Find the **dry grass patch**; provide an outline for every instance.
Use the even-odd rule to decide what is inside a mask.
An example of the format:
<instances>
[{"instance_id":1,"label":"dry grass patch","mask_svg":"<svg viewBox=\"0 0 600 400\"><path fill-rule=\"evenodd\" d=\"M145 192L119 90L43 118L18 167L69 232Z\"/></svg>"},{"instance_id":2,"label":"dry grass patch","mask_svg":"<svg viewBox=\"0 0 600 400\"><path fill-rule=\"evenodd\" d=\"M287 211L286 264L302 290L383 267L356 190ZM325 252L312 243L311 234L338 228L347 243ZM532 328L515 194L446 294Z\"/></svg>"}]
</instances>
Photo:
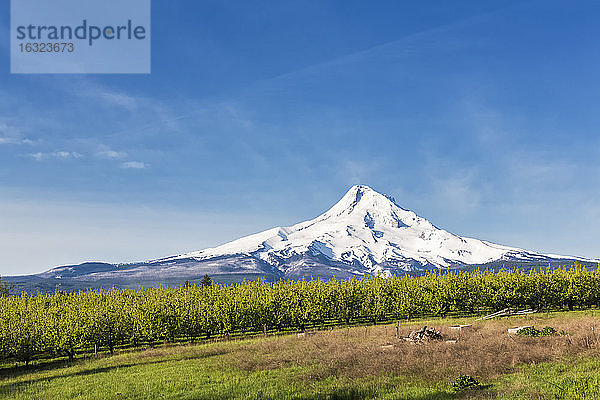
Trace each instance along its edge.
<instances>
[{"instance_id":1,"label":"dry grass patch","mask_svg":"<svg viewBox=\"0 0 600 400\"><path fill-rule=\"evenodd\" d=\"M583 314L549 315L544 314L517 318L513 317L500 320L474 322L472 326L459 333L449 329L451 322L440 323L424 322L420 324L405 324L400 327L400 337L406 337L411 330L421 329L425 324L441 329L444 339L456 339L456 343L441 341L424 342L419 344L411 343L395 337L395 325L347 328L318 332L314 335L301 338L290 336L247 342L226 356L226 360L232 365L247 371L267 370L290 366L313 366L310 379L331 376L353 378L391 373L435 380L449 380L461 373L474 376L484 381L515 370L516 365L556 361L566 356L599 354L600 331L600 321L592 316ZM539 328L549 325L568 334L536 338L508 335L507 328L520 325L533 325Z\"/></svg>"}]
</instances>

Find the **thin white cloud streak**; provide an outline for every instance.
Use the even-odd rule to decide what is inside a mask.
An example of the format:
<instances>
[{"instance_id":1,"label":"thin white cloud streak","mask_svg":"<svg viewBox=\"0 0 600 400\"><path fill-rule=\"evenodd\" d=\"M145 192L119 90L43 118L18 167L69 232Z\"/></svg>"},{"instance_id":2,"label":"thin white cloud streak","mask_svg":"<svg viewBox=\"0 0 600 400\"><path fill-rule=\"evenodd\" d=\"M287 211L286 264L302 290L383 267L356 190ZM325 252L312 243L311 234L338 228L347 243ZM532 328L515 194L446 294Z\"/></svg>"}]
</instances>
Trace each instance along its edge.
<instances>
[{"instance_id":1,"label":"thin white cloud streak","mask_svg":"<svg viewBox=\"0 0 600 400\"><path fill-rule=\"evenodd\" d=\"M13 126L11 126L5 123L0 123L0 145L5 144L33 144L33 141L25 137L21 130Z\"/></svg>"},{"instance_id":2,"label":"thin white cloud streak","mask_svg":"<svg viewBox=\"0 0 600 400\"><path fill-rule=\"evenodd\" d=\"M445 38L445 43L441 43L440 38L442 33L468 25L484 21L497 13L514 8L520 7L537 0L530 0L516 5L502 6L490 11L444 23L438 26L432 27L408 34L402 37L382 43L378 44L330 59L292 70L255 82L252 86L259 85L273 81L292 79L304 74L316 72L322 69L334 67L362 59L372 58L375 54L388 52L391 48L396 56L409 55L414 53L423 51L424 47L437 46L442 48L461 44L451 39ZM438 41L429 41L428 39L437 35ZM403 46L402 52L398 52L397 46Z\"/></svg>"},{"instance_id":3,"label":"thin white cloud streak","mask_svg":"<svg viewBox=\"0 0 600 400\"><path fill-rule=\"evenodd\" d=\"M122 152L119 152L111 150L106 150L108 151L99 152L98 155L102 157L105 157L111 159L117 159L122 158L126 156L126 153Z\"/></svg>"},{"instance_id":4,"label":"thin white cloud streak","mask_svg":"<svg viewBox=\"0 0 600 400\"><path fill-rule=\"evenodd\" d=\"M125 94L121 92L109 91L101 91L96 94L96 96L104 100L108 103L115 105L119 107L123 107L130 111L135 111L138 107L138 100L134 97Z\"/></svg>"},{"instance_id":5,"label":"thin white cloud streak","mask_svg":"<svg viewBox=\"0 0 600 400\"><path fill-rule=\"evenodd\" d=\"M171 107L164 100L152 97L134 94L112 88L98 83L88 78L83 78L78 80L76 84L63 89L67 94L86 98L94 102L118 109L129 113L130 117L134 119L138 128L133 131L143 131L149 129L155 129L160 127L169 132L177 132L181 130L181 125L177 122L186 117L178 110L182 108L180 103L178 107ZM132 130L128 128L127 133L131 134Z\"/></svg>"},{"instance_id":6,"label":"thin white cloud streak","mask_svg":"<svg viewBox=\"0 0 600 400\"><path fill-rule=\"evenodd\" d=\"M104 85L97 84L88 78L78 78L73 81L61 81L60 89L68 96L84 97L83 102L79 99L78 104L90 104L84 109L93 109L102 105L114 106L114 110L106 111L110 122L103 132L101 127L91 127L92 132L82 132L80 137L72 135L68 137L55 133L74 128L63 121L63 115L59 113L42 115L35 111L35 107L24 99L11 101L6 105L21 103L18 109L20 114L29 116L27 131L34 131L41 135L39 140L33 141L23 135L24 130L4 122L0 113L0 144L38 144L41 150L26 155L36 162L54 159L72 159L81 158L85 154L91 157L90 161L110 160L119 161L119 166L124 169L147 169L151 163L136 160L121 162L129 156L134 157L136 153L145 152L145 143L136 140L136 135L140 139L149 132L160 135L181 131L180 121L186 117L180 113L181 107L172 107L159 99L133 95L126 92L112 89ZM128 151L112 148L120 142L119 138L127 134ZM75 147L78 151L53 151L51 147ZM8 98L8 93L0 93Z\"/></svg>"},{"instance_id":7,"label":"thin white cloud streak","mask_svg":"<svg viewBox=\"0 0 600 400\"><path fill-rule=\"evenodd\" d=\"M129 161L121 164L121 168L126 169L145 169L149 168L150 165L144 162L134 161Z\"/></svg>"},{"instance_id":8,"label":"thin white cloud streak","mask_svg":"<svg viewBox=\"0 0 600 400\"><path fill-rule=\"evenodd\" d=\"M45 160L52 159L66 160L71 159L78 159L83 157L83 155L77 152L67 151L55 151L46 153L42 152L38 152L29 154L28 155L36 161L40 162Z\"/></svg>"},{"instance_id":9,"label":"thin white cloud streak","mask_svg":"<svg viewBox=\"0 0 600 400\"><path fill-rule=\"evenodd\" d=\"M114 150L108 146L103 144L99 145L95 153L96 157L112 160L116 160L124 158L127 156L127 153L123 151L118 151Z\"/></svg>"},{"instance_id":10,"label":"thin white cloud streak","mask_svg":"<svg viewBox=\"0 0 600 400\"><path fill-rule=\"evenodd\" d=\"M67 81L59 83L59 89L65 92L67 95L90 99L108 106L125 109L132 112L137 110L140 104L143 100L142 98L119 90L116 90L104 85L96 83L93 79L85 77L78 77Z\"/></svg>"}]
</instances>

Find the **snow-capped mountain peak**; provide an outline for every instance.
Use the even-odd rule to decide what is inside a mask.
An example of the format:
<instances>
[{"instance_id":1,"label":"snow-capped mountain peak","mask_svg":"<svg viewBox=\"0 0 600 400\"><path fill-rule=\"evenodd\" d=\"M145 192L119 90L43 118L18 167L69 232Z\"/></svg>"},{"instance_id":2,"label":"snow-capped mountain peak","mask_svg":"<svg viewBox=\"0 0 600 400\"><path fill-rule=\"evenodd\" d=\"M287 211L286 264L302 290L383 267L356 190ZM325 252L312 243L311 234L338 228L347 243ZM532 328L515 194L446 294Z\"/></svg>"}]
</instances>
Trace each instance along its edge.
<instances>
[{"instance_id":1,"label":"snow-capped mountain peak","mask_svg":"<svg viewBox=\"0 0 600 400\"><path fill-rule=\"evenodd\" d=\"M125 264L89 263L59 267L37 275L21 278L30 283L32 290L38 290L40 286L52 291L59 284L63 287L77 288L95 286L130 285L136 287L140 285L172 284L179 285L185 280L199 282L203 275L207 274L221 282L235 283L245 279L265 278L271 280L309 278L330 278L347 279L352 277L397 274L428 269L460 268L500 261L510 266L538 266L574 262L597 264L597 260L541 254L455 235L437 227L413 212L399 206L392 197L384 195L365 185L358 185L352 187L335 205L316 218L288 227L277 227L212 248L162 259Z\"/></svg>"},{"instance_id":2,"label":"snow-capped mountain peak","mask_svg":"<svg viewBox=\"0 0 600 400\"><path fill-rule=\"evenodd\" d=\"M427 220L419 217L413 212L402 208L396 204L394 199L390 196L381 194L366 185L355 185L343 196L341 200L330 209L319 217L309 222L349 218L353 223L356 218L363 219L367 227L374 229L376 222L379 227L387 226L399 228L409 226L416 224L428 224L428 226L433 227Z\"/></svg>"},{"instance_id":3,"label":"snow-capped mountain peak","mask_svg":"<svg viewBox=\"0 0 600 400\"><path fill-rule=\"evenodd\" d=\"M383 274L406 270L454 267L469 264L483 264L506 257L521 255L525 260L543 256L515 248L497 245L475 239L460 237L438 228L425 219L397 205L391 197L382 194L365 185L355 185L335 205L317 218L288 227L278 227L240 239L217 247L178 256L171 259L189 259L203 260L230 255L245 255L253 257L283 272L305 256L328 260L355 268L362 273Z\"/></svg>"}]
</instances>

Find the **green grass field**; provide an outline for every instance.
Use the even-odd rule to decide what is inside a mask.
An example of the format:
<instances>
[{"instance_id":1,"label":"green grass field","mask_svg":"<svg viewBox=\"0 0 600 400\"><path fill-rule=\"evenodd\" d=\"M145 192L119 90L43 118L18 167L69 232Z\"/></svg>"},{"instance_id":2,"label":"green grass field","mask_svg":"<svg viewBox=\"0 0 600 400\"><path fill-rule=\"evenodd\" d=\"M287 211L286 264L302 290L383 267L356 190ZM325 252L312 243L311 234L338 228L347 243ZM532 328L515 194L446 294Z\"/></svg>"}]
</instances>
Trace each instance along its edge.
<instances>
[{"instance_id":1,"label":"green grass field","mask_svg":"<svg viewBox=\"0 0 600 400\"><path fill-rule=\"evenodd\" d=\"M0 399L363 399L444 399L467 398L534 399L600 399L600 335L596 335L595 311L546 314L473 323L473 319L451 320L430 320L401 324L399 336L406 336L410 330L427 325L441 329L446 341L413 344L396 338L394 325L345 328L317 332L302 338L292 335L225 342L182 345L133 351L112 356L103 355L70 362L55 360L25 367L21 365L5 365L0 370ZM508 336L506 328L520 325L551 326L564 334L550 337L536 338ZM481 387L456 392L451 384L459 374L471 375L481 383ZM458 323L474 324L459 335L448 327Z\"/></svg>"}]
</instances>

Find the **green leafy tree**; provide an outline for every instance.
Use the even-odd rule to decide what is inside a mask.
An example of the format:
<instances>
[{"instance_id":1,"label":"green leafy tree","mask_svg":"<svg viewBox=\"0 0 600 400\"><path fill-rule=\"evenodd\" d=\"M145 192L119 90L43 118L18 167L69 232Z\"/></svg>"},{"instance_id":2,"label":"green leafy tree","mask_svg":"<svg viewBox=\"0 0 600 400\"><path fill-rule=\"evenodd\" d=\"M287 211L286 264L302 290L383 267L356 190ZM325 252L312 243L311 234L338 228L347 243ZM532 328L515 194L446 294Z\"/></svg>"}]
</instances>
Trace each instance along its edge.
<instances>
[{"instance_id":1,"label":"green leafy tree","mask_svg":"<svg viewBox=\"0 0 600 400\"><path fill-rule=\"evenodd\" d=\"M212 279L208 276L210 275L205 274L203 278L200 283L202 287L203 286L211 286L212 284Z\"/></svg>"},{"instance_id":2,"label":"green leafy tree","mask_svg":"<svg viewBox=\"0 0 600 400\"><path fill-rule=\"evenodd\" d=\"M14 291L15 287L15 285L9 282L0 276L0 297L3 297L11 295Z\"/></svg>"},{"instance_id":3,"label":"green leafy tree","mask_svg":"<svg viewBox=\"0 0 600 400\"><path fill-rule=\"evenodd\" d=\"M269 283L263 280L232 285L212 284L211 278L206 274L201 285L176 288L163 287L147 289L101 289L75 293L57 291L52 294L32 294L7 295L14 291L12 284L0 279L0 360L13 360L27 363L43 357L67 356L73 360L77 355L99 350L112 352L124 346L150 345L249 332L261 332L265 330L308 329L333 323L340 324L360 323L456 313L473 312L537 306L552 309L572 307L583 308L600 305L600 271L591 271L575 267L523 273L516 270L487 271L474 273L452 272L446 274L426 273L418 277L407 276L327 282L318 280ZM551 328L546 328L547 334L552 334Z\"/></svg>"}]
</instances>

